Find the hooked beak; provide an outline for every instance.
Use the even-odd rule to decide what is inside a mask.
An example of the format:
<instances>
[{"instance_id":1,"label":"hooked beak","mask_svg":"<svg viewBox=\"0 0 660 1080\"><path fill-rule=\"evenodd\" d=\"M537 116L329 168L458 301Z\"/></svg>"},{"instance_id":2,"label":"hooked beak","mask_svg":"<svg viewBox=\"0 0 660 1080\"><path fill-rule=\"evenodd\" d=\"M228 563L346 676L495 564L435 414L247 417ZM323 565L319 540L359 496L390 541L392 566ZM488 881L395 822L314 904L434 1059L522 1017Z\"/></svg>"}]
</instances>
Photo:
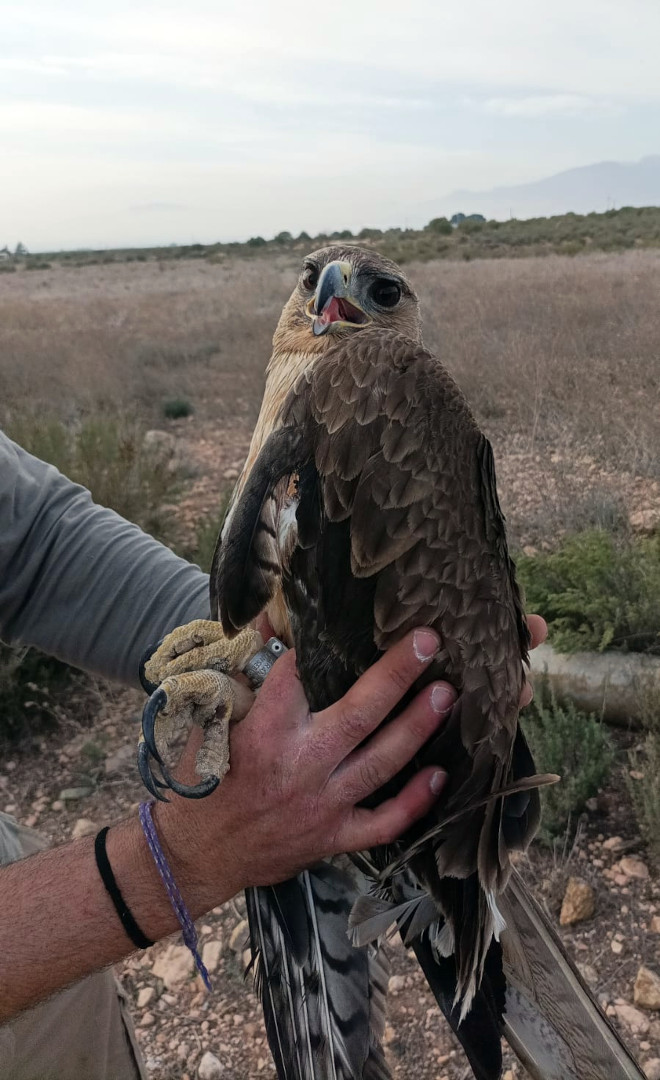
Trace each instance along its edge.
<instances>
[{"instance_id":1,"label":"hooked beak","mask_svg":"<svg viewBox=\"0 0 660 1080\"><path fill-rule=\"evenodd\" d=\"M307 305L307 313L313 321L313 331L316 336L324 334L332 328L345 327L355 329L365 325L372 321L352 294L353 266L347 261L333 261L325 267L320 277L315 295Z\"/></svg>"}]
</instances>

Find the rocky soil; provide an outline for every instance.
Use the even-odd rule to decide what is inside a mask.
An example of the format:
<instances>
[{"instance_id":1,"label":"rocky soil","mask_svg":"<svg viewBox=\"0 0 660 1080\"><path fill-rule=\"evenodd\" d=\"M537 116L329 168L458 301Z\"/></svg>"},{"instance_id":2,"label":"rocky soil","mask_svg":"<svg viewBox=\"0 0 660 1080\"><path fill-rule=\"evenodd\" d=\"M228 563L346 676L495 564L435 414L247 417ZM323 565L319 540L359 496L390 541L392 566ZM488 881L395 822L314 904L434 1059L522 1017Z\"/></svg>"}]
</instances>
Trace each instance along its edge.
<instances>
[{"instance_id":1,"label":"rocky soil","mask_svg":"<svg viewBox=\"0 0 660 1080\"><path fill-rule=\"evenodd\" d=\"M609 1017L644 1064L649 1080L660 1080L660 881L653 877L635 827L623 779L627 736L621 734L620 761L610 789L591 802L574 842L552 855L537 847L519 868L553 919L566 946ZM245 970L246 927L242 900L238 899L212 912L198 924L204 959L215 989L208 995L195 972L190 955L175 937L125 961L117 970L132 1002L138 1037L152 1080L238 1080L274 1076L258 1005ZM99 684L92 695L88 690L71 706L77 722L65 721L55 733L11 754L0 763L0 807L56 842L88 832L135 810L143 794L134 764L142 696ZM412 957L401 945L391 944L390 1012L384 1038L394 1077L424 1080L466 1080L471 1075L458 1044L447 1031ZM187 493L177 512L191 533L200 514L214 512L220 491L235 479L250 439L246 427L222 433L184 422L172 427L177 449L191 465ZM509 459L499 453L504 502L516 522L535 518L530 508L542 509L549 483L544 455L525 455L514 446ZM642 513L644 524L659 512L660 496L655 489L631 489L631 513ZM522 1079L525 1074L509 1054L505 1080ZM524 542L539 543L539 533L531 529ZM83 727L78 719L83 703L88 715Z\"/></svg>"}]
</instances>

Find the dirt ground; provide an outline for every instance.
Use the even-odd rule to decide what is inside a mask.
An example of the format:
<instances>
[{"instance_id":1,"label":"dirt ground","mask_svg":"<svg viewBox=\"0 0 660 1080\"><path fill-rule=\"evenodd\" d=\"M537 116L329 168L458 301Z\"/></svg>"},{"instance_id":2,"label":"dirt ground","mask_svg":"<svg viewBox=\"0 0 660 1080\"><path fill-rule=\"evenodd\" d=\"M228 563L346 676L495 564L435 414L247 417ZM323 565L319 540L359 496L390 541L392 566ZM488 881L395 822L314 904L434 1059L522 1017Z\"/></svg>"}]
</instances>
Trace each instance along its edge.
<instances>
[{"instance_id":1,"label":"dirt ground","mask_svg":"<svg viewBox=\"0 0 660 1080\"><path fill-rule=\"evenodd\" d=\"M632 1008L634 979L641 963L660 971L660 883L649 874L640 840L635 832L622 775L632 735L619 735L619 761L610 789L593 802L570 849L553 856L536 847L521 869L556 924L566 880L576 874L590 882L596 893L596 916L559 934L613 1022L642 1062L660 1057L660 1014ZM151 1080L195 1080L203 1054L209 1051L220 1060L226 1080L274 1076L257 1001L244 974L246 931L241 898L201 919L198 927L215 988L208 995L189 964L175 981L163 975L163 960L180 959L176 939L159 944L119 966L119 974L132 1002L138 1035ZM93 700L87 694L89 729L72 724L0 764L0 807L58 842L134 811L143 794L134 763L142 698L136 693L99 686ZM390 946L392 969L386 1044L393 1075L424 1080L466 1080L471 1075L460 1048L437 1011L411 953L394 944ZM503 504L522 543L542 545L549 496L570 505L578 488L592 483L594 472L589 461L581 461L580 482L574 460L569 471L560 454L555 460L493 429ZM190 467L191 479L179 512L191 528L198 516L215 508L218 490L233 480L247 449L250 427L243 421L222 427L193 419L168 425ZM660 519L658 481L615 478L597 464L598 484L623 493L629 514ZM618 865L623 855L643 860L639 876L628 876ZM509 1053L507 1080L525 1076ZM74 798L61 794L74 787L87 792Z\"/></svg>"}]
</instances>

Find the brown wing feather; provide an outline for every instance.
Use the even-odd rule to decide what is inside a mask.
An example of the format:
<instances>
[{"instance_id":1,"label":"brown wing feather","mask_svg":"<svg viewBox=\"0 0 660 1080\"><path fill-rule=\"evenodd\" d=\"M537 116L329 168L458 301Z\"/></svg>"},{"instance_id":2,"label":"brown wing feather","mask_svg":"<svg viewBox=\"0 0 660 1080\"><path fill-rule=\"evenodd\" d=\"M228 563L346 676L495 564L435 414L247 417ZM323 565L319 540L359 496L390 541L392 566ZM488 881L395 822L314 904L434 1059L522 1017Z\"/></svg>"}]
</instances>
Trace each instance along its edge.
<instances>
[{"instance_id":1,"label":"brown wing feather","mask_svg":"<svg viewBox=\"0 0 660 1080\"><path fill-rule=\"evenodd\" d=\"M520 695L528 641L521 600L507 548L503 519L497 498L491 447L479 429L458 386L438 360L417 343L385 330L365 330L332 348L299 378L284 407L281 423L299 431L320 475L325 514L330 523L350 519L351 571L356 578L376 578L373 618L375 644L382 650L417 624L433 625L443 641L443 674L462 691L461 706L425 756L449 767L450 779L444 803L445 812L463 811L435 851L435 861L418 857L411 865L441 903L448 892L440 878L466 878L476 872L484 890L502 890L510 873L509 852L503 829L504 800L486 797L510 783ZM459 987L465 1005L479 980L494 927L493 914L484 896L470 918L465 918L458 948ZM538 822L538 794L533 790L518 823L517 846L528 844ZM453 916L455 887L444 911Z\"/></svg>"}]
</instances>

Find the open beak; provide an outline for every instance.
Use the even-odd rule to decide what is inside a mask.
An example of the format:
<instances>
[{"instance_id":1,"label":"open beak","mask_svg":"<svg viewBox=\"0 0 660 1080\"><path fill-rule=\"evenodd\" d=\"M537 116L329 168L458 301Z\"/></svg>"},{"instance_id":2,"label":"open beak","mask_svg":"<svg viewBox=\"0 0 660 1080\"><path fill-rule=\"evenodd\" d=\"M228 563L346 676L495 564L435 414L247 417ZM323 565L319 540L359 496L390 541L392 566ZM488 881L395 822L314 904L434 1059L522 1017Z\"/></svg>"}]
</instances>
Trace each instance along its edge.
<instances>
[{"instance_id":1,"label":"open beak","mask_svg":"<svg viewBox=\"0 0 660 1080\"><path fill-rule=\"evenodd\" d=\"M354 272L351 263L344 261L335 261L328 264L323 270L319 280L315 296L307 303L307 313L313 321L313 331L316 336L324 334L332 328L350 328L355 329L368 324L372 321L355 298L351 290Z\"/></svg>"}]
</instances>

